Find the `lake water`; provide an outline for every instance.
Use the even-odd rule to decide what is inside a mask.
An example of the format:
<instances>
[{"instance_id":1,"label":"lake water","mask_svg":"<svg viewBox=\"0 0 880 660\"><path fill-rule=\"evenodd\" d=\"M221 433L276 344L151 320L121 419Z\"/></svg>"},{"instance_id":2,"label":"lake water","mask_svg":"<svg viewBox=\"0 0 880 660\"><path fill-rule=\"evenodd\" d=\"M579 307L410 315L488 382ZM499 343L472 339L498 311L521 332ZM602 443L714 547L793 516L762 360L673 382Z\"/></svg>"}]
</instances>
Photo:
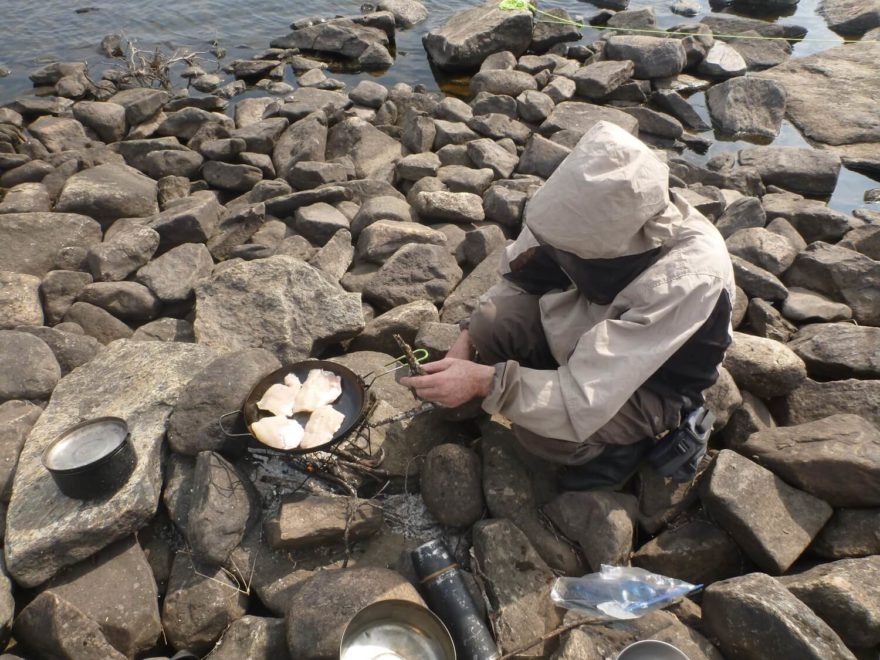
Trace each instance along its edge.
<instances>
[{"instance_id":1,"label":"lake water","mask_svg":"<svg viewBox=\"0 0 880 660\"><path fill-rule=\"evenodd\" d=\"M11 75L0 80L0 105L31 90L28 72L52 60L86 60L97 73L110 64L96 49L103 36L114 32L134 41L142 48L160 47L167 51L184 47L206 52L215 40L227 51L226 60L245 57L268 46L271 39L287 34L290 22L309 15L343 15L359 13L361 2L346 0L187 0L180 2L157 0L3 0L0 21L0 64L11 69ZM397 56L394 66L374 79L389 84L400 81L423 84L429 89L453 89L446 80L435 79L420 40L423 34L456 12L476 3L471 0L424 0L431 17L413 30L397 32ZM802 0L790 15L750 16L807 27L809 41L795 45L794 57L822 51L841 41L816 13L817 0ZM844 170L830 205L843 211L862 206L863 190L879 185L866 177ZM690 20L670 13L671 0L631 0L630 9L653 6L661 28L684 22L695 21L710 11L708 0L699 0L704 13ZM540 8L560 7L588 19L600 10L592 4L575 0L541 0ZM776 144L799 145L806 144L793 126L785 125ZM715 142L709 154L740 148L744 143L729 143ZM586 28L585 41L591 41L599 32ZM692 99L700 112L705 113L699 98ZM333 75L351 81L361 76ZM685 153L696 161L705 159L690 152ZM740 15L751 15L738 9Z\"/></svg>"}]
</instances>

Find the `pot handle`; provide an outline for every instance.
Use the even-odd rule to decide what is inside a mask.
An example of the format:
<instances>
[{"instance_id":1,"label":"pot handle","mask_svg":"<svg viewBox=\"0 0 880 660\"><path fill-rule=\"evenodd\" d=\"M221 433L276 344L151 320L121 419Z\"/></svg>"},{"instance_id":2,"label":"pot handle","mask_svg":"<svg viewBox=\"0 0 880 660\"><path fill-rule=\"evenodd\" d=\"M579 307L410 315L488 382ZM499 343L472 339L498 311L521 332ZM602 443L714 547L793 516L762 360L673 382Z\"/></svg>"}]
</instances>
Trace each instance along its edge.
<instances>
[{"instance_id":1,"label":"pot handle","mask_svg":"<svg viewBox=\"0 0 880 660\"><path fill-rule=\"evenodd\" d=\"M392 373L408 366L406 362L406 356L402 355L387 363L380 368L372 371L363 376L367 388L371 387L379 377ZM421 348L413 351L416 361L420 364L427 360L429 356L427 349ZM397 365L380 373L376 373L381 370L392 365ZM372 379L367 382L366 381L372 376Z\"/></svg>"},{"instance_id":2,"label":"pot handle","mask_svg":"<svg viewBox=\"0 0 880 660\"><path fill-rule=\"evenodd\" d=\"M234 433L230 431L224 426L223 421L230 416L241 414L239 410L235 410L222 414L217 421L221 431L225 436L230 438L241 437L251 437L250 432L242 433Z\"/></svg>"}]
</instances>

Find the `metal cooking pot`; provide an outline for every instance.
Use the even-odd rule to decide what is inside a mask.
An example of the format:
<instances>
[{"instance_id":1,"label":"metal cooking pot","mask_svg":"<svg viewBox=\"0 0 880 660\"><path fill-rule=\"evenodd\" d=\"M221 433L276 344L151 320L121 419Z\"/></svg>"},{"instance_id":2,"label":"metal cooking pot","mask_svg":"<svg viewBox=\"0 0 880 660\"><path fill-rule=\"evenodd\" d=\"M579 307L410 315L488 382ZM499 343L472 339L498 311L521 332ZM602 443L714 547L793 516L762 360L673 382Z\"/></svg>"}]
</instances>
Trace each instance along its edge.
<instances>
[{"instance_id":1,"label":"metal cooking pot","mask_svg":"<svg viewBox=\"0 0 880 660\"><path fill-rule=\"evenodd\" d=\"M43 452L42 462L62 492L69 497L79 499L93 499L110 495L121 489L136 467L137 458L130 441L130 433L125 420L115 417L101 417L82 422L70 427L60 434Z\"/></svg>"},{"instance_id":2,"label":"metal cooking pot","mask_svg":"<svg viewBox=\"0 0 880 660\"><path fill-rule=\"evenodd\" d=\"M676 647L666 642L655 640L642 640L629 645L622 650L617 657L617 660L689 660L687 656L680 650Z\"/></svg>"},{"instance_id":3,"label":"metal cooking pot","mask_svg":"<svg viewBox=\"0 0 880 660\"><path fill-rule=\"evenodd\" d=\"M397 600L384 600L370 604L359 611L348 623L341 639L339 655L340 660L456 660L456 651L450 634L439 618L428 609L411 601Z\"/></svg>"}]
</instances>

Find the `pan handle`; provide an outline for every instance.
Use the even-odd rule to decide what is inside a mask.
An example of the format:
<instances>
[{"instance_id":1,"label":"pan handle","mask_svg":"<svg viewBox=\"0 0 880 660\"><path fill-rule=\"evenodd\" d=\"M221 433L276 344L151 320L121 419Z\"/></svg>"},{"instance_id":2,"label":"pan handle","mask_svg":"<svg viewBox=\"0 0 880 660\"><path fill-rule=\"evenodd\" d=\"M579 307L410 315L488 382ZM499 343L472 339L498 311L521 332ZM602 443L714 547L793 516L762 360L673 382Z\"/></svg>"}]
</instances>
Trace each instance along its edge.
<instances>
[{"instance_id":1,"label":"pan handle","mask_svg":"<svg viewBox=\"0 0 880 660\"><path fill-rule=\"evenodd\" d=\"M406 362L406 356L402 355L387 363L380 368L372 371L364 375L364 380L368 389L372 387L373 383L380 377L392 373L408 366ZM414 349L413 354L419 364L427 360L430 355L426 348ZM381 370L391 365L395 366L380 373L376 373ZM372 376L372 379L367 382L366 381Z\"/></svg>"},{"instance_id":2,"label":"pan handle","mask_svg":"<svg viewBox=\"0 0 880 660\"><path fill-rule=\"evenodd\" d=\"M251 437L251 433L234 433L230 431L224 426L223 421L227 418L231 416L240 414L240 410L235 410L223 414L219 417L218 421L218 425L225 436L230 438L241 437Z\"/></svg>"}]
</instances>

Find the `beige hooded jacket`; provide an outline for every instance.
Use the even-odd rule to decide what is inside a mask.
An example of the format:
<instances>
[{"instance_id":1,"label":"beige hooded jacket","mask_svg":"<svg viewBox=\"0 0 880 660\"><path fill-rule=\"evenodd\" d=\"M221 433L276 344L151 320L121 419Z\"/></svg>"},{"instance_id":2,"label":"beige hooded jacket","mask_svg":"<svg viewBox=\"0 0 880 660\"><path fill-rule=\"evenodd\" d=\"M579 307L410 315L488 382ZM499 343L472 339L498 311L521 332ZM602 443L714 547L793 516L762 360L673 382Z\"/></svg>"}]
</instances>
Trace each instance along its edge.
<instances>
[{"instance_id":1,"label":"beige hooded jacket","mask_svg":"<svg viewBox=\"0 0 880 660\"><path fill-rule=\"evenodd\" d=\"M605 259L638 254L660 247L660 257L605 305L593 304L575 288L543 294L540 300L541 320L551 352L560 366L556 371L524 368L514 361L507 362L483 403L484 411L501 414L516 424L542 436L581 443L609 421L633 393L679 349L704 324L725 289L733 302L735 289L732 268L723 239L713 225L685 201L668 190L668 167L642 142L614 124L602 121L590 130L526 206L525 226L517 240L508 247L500 271L509 273L511 261L540 242L587 259ZM484 296L491 299L522 294L521 289L504 279Z\"/></svg>"}]
</instances>

